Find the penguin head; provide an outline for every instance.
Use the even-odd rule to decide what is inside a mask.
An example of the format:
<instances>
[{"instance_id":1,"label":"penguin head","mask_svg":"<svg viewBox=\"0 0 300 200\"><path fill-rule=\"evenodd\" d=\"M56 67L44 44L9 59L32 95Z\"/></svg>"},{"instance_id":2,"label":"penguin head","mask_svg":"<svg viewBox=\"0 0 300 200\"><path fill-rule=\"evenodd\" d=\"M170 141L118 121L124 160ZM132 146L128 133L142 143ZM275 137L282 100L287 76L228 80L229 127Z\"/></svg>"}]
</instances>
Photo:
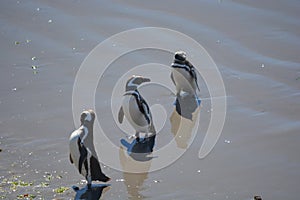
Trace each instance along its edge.
<instances>
[{"instance_id":1,"label":"penguin head","mask_svg":"<svg viewBox=\"0 0 300 200\"><path fill-rule=\"evenodd\" d=\"M174 59L177 61L181 62L185 62L186 58L186 52L182 51L177 51L176 53L175 51Z\"/></svg>"},{"instance_id":2,"label":"penguin head","mask_svg":"<svg viewBox=\"0 0 300 200\"><path fill-rule=\"evenodd\" d=\"M95 118L95 114L93 110L86 110L88 111L84 111L81 113L80 122L81 120L81 124L93 124Z\"/></svg>"},{"instance_id":3,"label":"penguin head","mask_svg":"<svg viewBox=\"0 0 300 200\"><path fill-rule=\"evenodd\" d=\"M152 81L148 78L142 77L144 76L138 76L134 75L130 78L129 78L126 84L126 91L128 91L137 89L137 87L141 84L145 82L149 82Z\"/></svg>"}]
</instances>

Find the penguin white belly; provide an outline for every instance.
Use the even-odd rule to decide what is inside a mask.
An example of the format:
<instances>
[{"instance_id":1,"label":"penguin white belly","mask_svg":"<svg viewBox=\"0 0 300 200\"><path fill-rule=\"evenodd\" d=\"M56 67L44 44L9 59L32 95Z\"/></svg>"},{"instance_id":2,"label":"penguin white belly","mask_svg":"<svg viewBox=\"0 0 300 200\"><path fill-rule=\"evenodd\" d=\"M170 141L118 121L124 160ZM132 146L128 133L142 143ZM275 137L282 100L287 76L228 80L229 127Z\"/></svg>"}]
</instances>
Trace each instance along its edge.
<instances>
[{"instance_id":1,"label":"penguin white belly","mask_svg":"<svg viewBox=\"0 0 300 200\"><path fill-rule=\"evenodd\" d=\"M174 81L176 86L176 90L177 92L184 91L190 93L195 93L196 91L196 86L197 88L195 81L191 76L189 72L184 69L178 68L176 68L172 70L172 74L173 78Z\"/></svg>"},{"instance_id":2,"label":"penguin white belly","mask_svg":"<svg viewBox=\"0 0 300 200\"><path fill-rule=\"evenodd\" d=\"M144 115L140 110L138 106L137 102L134 96L130 95L125 95L123 99L122 107L123 107L124 114L126 118L136 131L139 132L148 133L149 131L149 125Z\"/></svg>"}]
</instances>

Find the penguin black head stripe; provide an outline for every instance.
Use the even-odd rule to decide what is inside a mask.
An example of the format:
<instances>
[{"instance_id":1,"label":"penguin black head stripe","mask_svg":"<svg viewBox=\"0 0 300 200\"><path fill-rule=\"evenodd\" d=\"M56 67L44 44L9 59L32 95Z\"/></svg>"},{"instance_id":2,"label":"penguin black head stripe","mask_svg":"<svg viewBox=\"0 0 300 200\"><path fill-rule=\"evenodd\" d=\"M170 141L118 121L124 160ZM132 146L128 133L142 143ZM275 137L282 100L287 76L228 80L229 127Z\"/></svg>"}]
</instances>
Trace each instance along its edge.
<instances>
[{"instance_id":1,"label":"penguin black head stripe","mask_svg":"<svg viewBox=\"0 0 300 200\"><path fill-rule=\"evenodd\" d=\"M186 53L183 51L179 51L175 52L175 55L174 56L175 60L183 63L186 61Z\"/></svg>"},{"instance_id":2,"label":"penguin black head stripe","mask_svg":"<svg viewBox=\"0 0 300 200\"><path fill-rule=\"evenodd\" d=\"M141 76L138 76L134 75L127 81L125 90L128 91L132 90L136 90L138 86L145 82L150 82L150 79L149 78L145 78Z\"/></svg>"}]
</instances>

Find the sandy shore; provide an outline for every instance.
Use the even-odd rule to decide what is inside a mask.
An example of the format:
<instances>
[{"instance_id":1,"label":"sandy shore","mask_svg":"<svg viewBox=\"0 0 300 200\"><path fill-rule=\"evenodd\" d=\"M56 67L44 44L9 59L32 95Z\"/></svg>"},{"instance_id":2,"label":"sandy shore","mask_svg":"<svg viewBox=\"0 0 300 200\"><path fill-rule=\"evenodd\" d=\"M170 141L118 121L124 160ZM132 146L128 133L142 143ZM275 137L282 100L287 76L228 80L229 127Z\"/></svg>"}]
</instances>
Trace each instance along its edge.
<instances>
[{"instance_id":1,"label":"sandy shore","mask_svg":"<svg viewBox=\"0 0 300 200\"><path fill-rule=\"evenodd\" d=\"M6 0L0 2L1 65L0 72L0 199L14 199L33 195L34 199L74 199L75 195L71 188L74 185L85 186L81 182L82 178L68 161L68 136L75 128L72 116L72 90L76 73L84 59L97 44L114 34L133 28L152 26L174 29L188 35L204 46L218 66L224 81L227 97L227 112L225 124L221 137L212 152L203 160L198 159L198 154L210 117L209 101L203 101L200 113L200 128L194 141L185 154L173 164L159 171L142 174L128 174L102 165L103 170L112 178L111 185L102 195L103 199L211 199L249 200L255 195L260 195L265 199L293 200L298 198L300 171L299 143L300 139L300 57L300 3L296 1L256 1L228 0L176 2L169 0L163 2L143 1L134 2L114 1L50 1L26 0L12 1ZM169 54L157 55L153 52L144 51L124 58L107 72L104 80L104 84L113 84L120 76L117 66L127 64L127 71L135 64L151 63L152 56L156 55L155 59L166 64L171 62ZM97 104L97 115L111 132L110 139L116 144L124 135L114 124L110 114L104 114L100 111L109 106L110 92L103 85L99 85L96 96ZM160 98L167 111L168 115L172 114L174 97L168 93L160 92L153 98ZM159 135L156 148L160 148L172 138L171 125L168 121L163 134ZM201 98L206 99L208 94L201 81ZM150 92L144 95L150 101L155 92Z\"/></svg>"}]
</instances>

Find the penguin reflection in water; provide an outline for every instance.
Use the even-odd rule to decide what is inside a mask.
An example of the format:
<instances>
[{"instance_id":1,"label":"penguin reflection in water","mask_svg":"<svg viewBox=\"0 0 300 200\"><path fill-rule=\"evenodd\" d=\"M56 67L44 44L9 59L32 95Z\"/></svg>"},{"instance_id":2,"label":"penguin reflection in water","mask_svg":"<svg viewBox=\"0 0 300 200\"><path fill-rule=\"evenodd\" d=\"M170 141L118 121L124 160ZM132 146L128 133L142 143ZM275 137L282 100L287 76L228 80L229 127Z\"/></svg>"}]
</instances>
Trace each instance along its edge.
<instances>
[{"instance_id":1,"label":"penguin reflection in water","mask_svg":"<svg viewBox=\"0 0 300 200\"><path fill-rule=\"evenodd\" d=\"M92 189L92 181L99 181L106 182L111 179L102 172L94 146L93 141L93 126L95 118L95 114L93 110L89 110L81 113L80 122L81 120L81 126L71 134L69 146L70 150L70 159L71 163L75 165L81 175L85 177L88 183L87 185L88 189ZM75 191L79 190L79 188L76 188Z\"/></svg>"},{"instance_id":2,"label":"penguin reflection in water","mask_svg":"<svg viewBox=\"0 0 300 200\"><path fill-rule=\"evenodd\" d=\"M195 98L194 95L188 95L188 94L181 96L178 93L177 96L175 103L175 107L170 118L171 127L171 131L174 136L176 143L178 148L185 149L189 146L191 137L196 133L194 128L199 117L200 113L200 105L201 101L200 100Z\"/></svg>"},{"instance_id":3,"label":"penguin reflection in water","mask_svg":"<svg viewBox=\"0 0 300 200\"><path fill-rule=\"evenodd\" d=\"M122 105L119 112L118 119L121 124L125 116L128 121L135 130L136 131L135 136L134 142L130 144L125 140L121 140L121 143L128 148L132 148L129 151L136 153L149 153L153 151L155 141L156 131L154 127L152 116L150 109L147 103L141 95L138 90L138 86L145 82L149 82L151 80L140 76L132 76L126 83L125 93L123 99Z\"/></svg>"},{"instance_id":4,"label":"penguin reflection in water","mask_svg":"<svg viewBox=\"0 0 300 200\"><path fill-rule=\"evenodd\" d=\"M102 194L103 193L107 192L110 188L109 185L101 184L103 185L98 184L100 185L94 185L89 189L84 188L80 189L77 187L73 186L74 191L76 191L76 195L74 199L75 200L99 200L101 198Z\"/></svg>"}]
</instances>

